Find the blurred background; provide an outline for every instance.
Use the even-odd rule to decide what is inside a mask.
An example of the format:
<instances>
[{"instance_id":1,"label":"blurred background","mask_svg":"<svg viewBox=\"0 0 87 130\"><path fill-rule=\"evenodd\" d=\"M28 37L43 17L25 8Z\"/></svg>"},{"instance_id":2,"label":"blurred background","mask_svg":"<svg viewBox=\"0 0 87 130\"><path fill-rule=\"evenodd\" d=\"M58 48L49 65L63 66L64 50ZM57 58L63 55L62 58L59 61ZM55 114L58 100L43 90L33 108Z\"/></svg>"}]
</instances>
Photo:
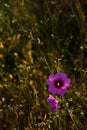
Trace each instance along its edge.
<instances>
[{"instance_id":1,"label":"blurred background","mask_svg":"<svg viewBox=\"0 0 87 130\"><path fill-rule=\"evenodd\" d=\"M16 1L8 0L0 0L0 130L87 130L87 0L45 0L34 0L36 1L28 0L14 0ZM71 86L63 97L58 95L53 95L59 99L60 105L58 112L56 114L52 113L52 112L46 100L49 94L47 84L46 86L46 81L48 77L51 73L56 73L58 72L62 72L66 73L71 80Z\"/></svg>"}]
</instances>

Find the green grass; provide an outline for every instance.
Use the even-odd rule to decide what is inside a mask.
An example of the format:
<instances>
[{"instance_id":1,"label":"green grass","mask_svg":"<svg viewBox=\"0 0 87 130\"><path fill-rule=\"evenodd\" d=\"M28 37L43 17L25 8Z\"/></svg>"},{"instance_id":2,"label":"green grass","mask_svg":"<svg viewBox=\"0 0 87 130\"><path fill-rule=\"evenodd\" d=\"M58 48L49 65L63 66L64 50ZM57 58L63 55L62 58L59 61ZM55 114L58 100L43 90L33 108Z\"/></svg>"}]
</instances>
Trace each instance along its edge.
<instances>
[{"instance_id":1,"label":"green grass","mask_svg":"<svg viewBox=\"0 0 87 130\"><path fill-rule=\"evenodd\" d=\"M86 1L82 2L76 1L77 2L67 1L58 2L57 0L53 1L46 0L48 1L38 0L33 2L21 0L20 2L17 0L13 2L11 0L5 1L1 0L0 3L0 126L1 130L56 130L87 130L87 68L87 21L86 7L87 3ZM64 96L54 95L60 101L60 106L56 114L52 113L52 112L46 100L49 94L48 89L46 81L50 73L65 72L71 80L71 87L69 88Z\"/></svg>"}]
</instances>

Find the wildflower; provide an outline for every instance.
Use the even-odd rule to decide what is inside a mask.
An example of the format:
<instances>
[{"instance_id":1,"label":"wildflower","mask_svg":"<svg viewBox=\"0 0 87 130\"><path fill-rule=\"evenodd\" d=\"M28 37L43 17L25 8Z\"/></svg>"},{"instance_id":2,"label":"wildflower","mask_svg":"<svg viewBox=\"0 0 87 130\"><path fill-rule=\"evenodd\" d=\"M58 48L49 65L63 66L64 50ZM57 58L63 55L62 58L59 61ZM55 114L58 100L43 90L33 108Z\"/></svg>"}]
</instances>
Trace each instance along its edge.
<instances>
[{"instance_id":1,"label":"wildflower","mask_svg":"<svg viewBox=\"0 0 87 130\"><path fill-rule=\"evenodd\" d=\"M7 40L10 41L13 39L10 37L9 36Z\"/></svg>"},{"instance_id":2,"label":"wildflower","mask_svg":"<svg viewBox=\"0 0 87 130\"><path fill-rule=\"evenodd\" d=\"M22 60L22 63L26 65L28 64L28 61L24 60Z\"/></svg>"},{"instance_id":3,"label":"wildflower","mask_svg":"<svg viewBox=\"0 0 87 130\"><path fill-rule=\"evenodd\" d=\"M4 48L4 46L0 41L0 48Z\"/></svg>"},{"instance_id":4,"label":"wildflower","mask_svg":"<svg viewBox=\"0 0 87 130\"><path fill-rule=\"evenodd\" d=\"M3 88L3 86L4 85L0 84L0 88Z\"/></svg>"},{"instance_id":5,"label":"wildflower","mask_svg":"<svg viewBox=\"0 0 87 130\"><path fill-rule=\"evenodd\" d=\"M2 80L6 82L8 80L6 78L2 78L4 79Z\"/></svg>"},{"instance_id":6,"label":"wildflower","mask_svg":"<svg viewBox=\"0 0 87 130\"><path fill-rule=\"evenodd\" d=\"M32 86L33 84L33 80L30 80L29 84Z\"/></svg>"},{"instance_id":7,"label":"wildflower","mask_svg":"<svg viewBox=\"0 0 87 130\"><path fill-rule=\"evenodd\" d=\"M56 74L51 74L47 80L47 83L49 92L51 92L53 94L58 94L63 95L70 86L70 80L65 73L60 73L60 72Z\"/></svg>"},{"instance_id":8,"label":"wildflower","mask_svg":"<svg viewBox=\"0 0 87 130\"><path fill-rule=\"evenodd\" d=\"M59 105L58 101L50 94L48 98L47 97L47 102L48 102L50 106L52 111L55 113L57 112Z\"/></svg>"},{"instance_id":9,"label":"wildflower","mask_svg":"<svg viewBox=\"0 0 87 130\"><path fill-rule=\"evenodd\" d=\"M9 78L12 79L13 79L13 75L11 74L9 74Z\"/></svg>"},{"instance_id":10,"label":"wildflower","mask_svg":"<svg viewBox=\"0 0 87 130\"><path fill-rule=\"evenodd\" d=\"M6 66L3 64L0 66L3 68Z\"/></svg>"},{"instance_id":11,"label":"wildflower","mask_svg":"<svg viewBox=\"0 0 87 130\"><path fill-rule=\"evenodd\" d=\"M17 57L18 55L18 53L16 52L14 52L14 56Z\"/></svg>"},{"instance_id":12,"label":"wildflower","mask_svg":"<svg viewBox=\"0 0 87 130\"><path fill-rule=\"evenodd\" d=\"M0 59L3 59L3 56L4 55L0 54Z\"/></svg>"}]
</instances>

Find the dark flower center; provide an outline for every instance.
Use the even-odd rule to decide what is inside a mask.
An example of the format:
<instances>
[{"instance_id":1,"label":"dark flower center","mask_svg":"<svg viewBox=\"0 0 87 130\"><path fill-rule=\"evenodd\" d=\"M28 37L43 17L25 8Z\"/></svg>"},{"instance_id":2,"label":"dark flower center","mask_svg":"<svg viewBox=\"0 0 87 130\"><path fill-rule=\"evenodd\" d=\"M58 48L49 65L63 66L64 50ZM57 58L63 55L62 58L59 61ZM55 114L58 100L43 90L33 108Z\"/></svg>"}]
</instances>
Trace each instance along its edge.
<instances>
[{"instance_id":1,"label":"dark flower center","mask_svg":"<svg viewBox=\"0 0 87 130\"><path fill-rule=\"evenodd\" d=\"M55 84L55 87L60 88L63 84L64 83L60 80L56 80L54 84Z\"/></svg>"}]
</instances>

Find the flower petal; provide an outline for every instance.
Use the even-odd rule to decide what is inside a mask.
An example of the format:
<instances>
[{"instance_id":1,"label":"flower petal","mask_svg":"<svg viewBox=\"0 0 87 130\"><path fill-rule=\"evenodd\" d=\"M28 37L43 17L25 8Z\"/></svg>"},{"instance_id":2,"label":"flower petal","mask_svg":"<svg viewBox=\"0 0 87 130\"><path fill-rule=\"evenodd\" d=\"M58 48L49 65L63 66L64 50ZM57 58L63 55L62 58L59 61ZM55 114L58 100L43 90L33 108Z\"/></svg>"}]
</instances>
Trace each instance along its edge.
<instances>
[{"instance_id":1,"label":"flower petal","mask_svg":"<svg viewBox=\"0 0 87 130\"><path fill-rule=\"evenodd\" d=\"M50 94L48 98L47 99L48 104L49 103L51 109L55 114L57 112L59 105L58 101Z\"/></svg>"}]
</instances>

